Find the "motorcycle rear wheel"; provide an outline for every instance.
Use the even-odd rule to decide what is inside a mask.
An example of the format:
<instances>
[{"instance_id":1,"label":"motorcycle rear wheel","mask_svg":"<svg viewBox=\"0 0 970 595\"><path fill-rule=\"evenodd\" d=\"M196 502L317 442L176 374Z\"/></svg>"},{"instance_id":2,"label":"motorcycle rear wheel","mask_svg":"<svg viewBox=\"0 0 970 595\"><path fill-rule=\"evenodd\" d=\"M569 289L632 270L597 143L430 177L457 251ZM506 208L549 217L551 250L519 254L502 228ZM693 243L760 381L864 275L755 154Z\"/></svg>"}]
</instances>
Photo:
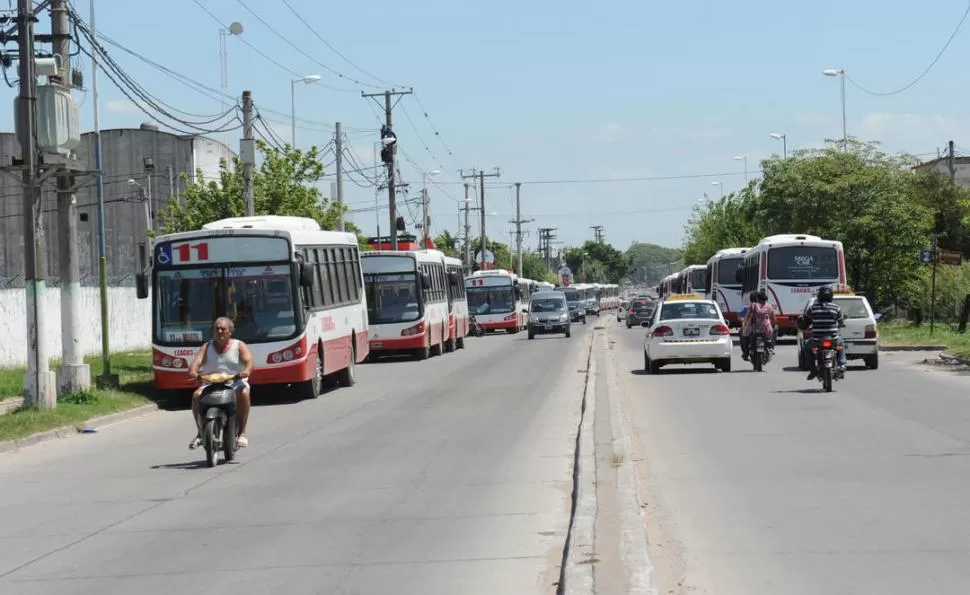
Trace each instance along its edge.
<instances>
[{"instance_id":1,"label":"motorcycle rear wheel","mask_svg":"<svg viewBox=\"0 0 970 595\"><path fill-rule=\"evenodd\" d=\"M833 387L832 368L824 367L822 372L823 390L826 392L832 392Z\"/></svg>"}]
</instances>

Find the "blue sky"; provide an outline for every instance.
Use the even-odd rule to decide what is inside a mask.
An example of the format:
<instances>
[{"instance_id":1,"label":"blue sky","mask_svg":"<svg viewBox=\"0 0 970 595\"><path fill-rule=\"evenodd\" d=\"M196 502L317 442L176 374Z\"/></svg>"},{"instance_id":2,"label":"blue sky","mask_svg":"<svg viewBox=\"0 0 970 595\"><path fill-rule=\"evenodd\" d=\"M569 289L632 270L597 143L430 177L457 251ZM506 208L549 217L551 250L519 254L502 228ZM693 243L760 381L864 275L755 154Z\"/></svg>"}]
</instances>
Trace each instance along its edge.
<instances>
[{"instance_id":1,"label":"blue sky","mask_svg":"<svg viewBox=\"0 0 970 595\"><path fill-rule=\"evenodd\" d=\"M295 73L322 75L321 83L297 87L298 146L330 142L333 122L341 120L363 165L370 167L379 124L375 103L359 95L388 87L373 77L414 88L416 97L404 97L393 114L401 152L404 179L420 189L420 170L442 169L430 187L434 231L458 229L459 169L501 167L501 179L487 179L488 233L507 243L514 213L512 182L522 182L522 208L528 246L537 244L536 226L557 227L560 241L574 245L592 237L591 225L603 225L606 240L623 249L635 240L679 246L690 208L705 195L718 196L717 180L730 192L744 183L744 168L734 155L747 155L752 178L760 160L782 147L769 133L786 133L790 151L842 136L839 80L821 75L824 68L846 68L848 134L883 143L884 149L932 157L951 139L970 150L970 80L962 59L970 50L970 23L962 30L932 70L914 87L889 97L868 94L852 83L880 93L901 88L917 77L943 46L966 9L968 0L941 0L917 6L897 0L795 3L762 1L666 3L621 0L599 5L569 1L461 3L443 1L340 3L288 0L313 29L370 77L334 53L293 15L281 0L242 0L312 60L270 31L237 0L199 0L223 22L241 21L244 40ZM172 0L140 15L130 0L98 0L98 31L141 54L217 90L220 86L219 25L192 0ZM227 41L230 95L249 89L280 137L289 141L290 73L273 64L232 36ZM109 46L109 51L134 79L162 100L190 113L217 114L221 105ZM102 75L102 127L136 126L145 120ZM370 234L375 227L374 190L344 184L354 221ZM0 129L11 130L13 90L0 87ZM82 92L83 130L91 129L91 96ZM341 80L322 65L372 87ZM73 5L87 19L88 0ZM623 182L578 182L619 178L640 178ZM387 232L387 210L380 212L382 231ZM216 135L237 149L233 135Z\"/></svg>"}]
</instances>

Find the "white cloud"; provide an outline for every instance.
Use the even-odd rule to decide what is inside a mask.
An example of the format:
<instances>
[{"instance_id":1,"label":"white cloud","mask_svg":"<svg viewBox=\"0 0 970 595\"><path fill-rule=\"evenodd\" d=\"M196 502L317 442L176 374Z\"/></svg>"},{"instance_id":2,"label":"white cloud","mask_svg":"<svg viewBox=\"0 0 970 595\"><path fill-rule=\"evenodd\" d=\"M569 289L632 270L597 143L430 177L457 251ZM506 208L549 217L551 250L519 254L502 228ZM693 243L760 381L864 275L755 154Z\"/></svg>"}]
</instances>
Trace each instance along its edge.
<instances>
[{"instance_id":1,"label":"white cloud","mask_svg":"<svg viewBox=\"0 0 970 595\"><path fill-rule=\"evenodd\" d=\"M142 112L140 108L129 100L127 99L112 99L104 102L104 108L108 111L119 114L141 114Z\"/></svg>"}]
</instances>

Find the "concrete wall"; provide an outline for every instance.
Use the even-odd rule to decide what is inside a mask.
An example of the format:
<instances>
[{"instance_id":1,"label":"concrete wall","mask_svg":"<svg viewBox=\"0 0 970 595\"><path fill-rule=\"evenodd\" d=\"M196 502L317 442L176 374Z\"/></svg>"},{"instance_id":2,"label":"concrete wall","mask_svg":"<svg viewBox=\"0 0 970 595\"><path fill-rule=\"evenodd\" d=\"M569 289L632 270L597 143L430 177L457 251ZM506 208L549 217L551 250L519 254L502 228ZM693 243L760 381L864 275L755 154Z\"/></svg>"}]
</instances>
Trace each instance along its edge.
<instances>
[{"instance_id":1,"label":"concrete wall","mask_svg":"<svg viewBox=\"0 0 970 595\"><path fill-rule=\"evenodd\" d=\"M227 146L204 137L174 135L169 132L137 129L112 129L102 131L106 243L109 286L133 286L137 262L137 245L146 239L146 220L144 207L138 187L129 185L128 180L133 179L147 188L150 178L153 211L159 212L174 197L180 196L184 185L179 178L184 173L194 180L197 166L203 168L205 179L218 179L218 158L233 155ZM0 175L0 287L23 287L24 260L23 223L23 201L18 179L8 175ZM98 266L96 177L78 178L79 187L76 193L78 207L80 242L80 263L82 286L97 285ZM49 282L56 286L59 275L57 212L53 181L47 181L42 192L42 214L47 246L46 264ZM0 133L0 164L6 165L12 156L20 157L19 144L12 133ZM76 152L78 160L93 170L94 134L85 133ZM154 161L154 172L146 173L143 159L147 157Z\"/></svg>"},{"instance_id":2,"label":"concrete wall","mask_svg":"<svg viewBox=\"0 0 970 595\"><path fill-rule=\"evenodd\" d=\"M151 299L137 300L134 288L116 287L109 290L110 347L113 352L149 348L151 344ZM0 289L0 366L22 366L26 364L27 351L26 324L26 299L24 289ZM95 287L83 287L81 312L86 317L82 324L81 348L85 354L101 353L101 332L99 290ZM46 293L47 337L52 358L59 359L61 354L60 290L54 287Z\"/></svg>"}]
</instances>

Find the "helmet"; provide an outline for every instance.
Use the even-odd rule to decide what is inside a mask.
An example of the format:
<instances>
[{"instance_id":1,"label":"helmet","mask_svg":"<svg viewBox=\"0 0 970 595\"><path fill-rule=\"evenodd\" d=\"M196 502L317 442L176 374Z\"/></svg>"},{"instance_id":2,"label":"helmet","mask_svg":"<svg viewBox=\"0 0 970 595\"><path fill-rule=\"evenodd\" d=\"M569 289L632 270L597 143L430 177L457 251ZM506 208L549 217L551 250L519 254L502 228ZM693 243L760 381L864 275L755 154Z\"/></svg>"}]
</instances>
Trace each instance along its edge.
<instances>
[{"instance_id":1,"label":"helmet","mask_svg":"<svg viewBox=\"0 0 970 595\"><path fill-rule=\"evenodd\" d=\"M818 302L830 302L833 300L834 294L833 290L831 286L823 286L818 289L817 296Z\"/></svg>"},{"instance_id":2,"label":"helmet","mask_svg":"<svg viewBox=\"0 0 970 595\"><path fill-rule=\"evenodd\" d=\"M758 301L764 304L768 303L768 294L764 292L766 291L763 288L762 290L758 292Z\"/></svg>"}]
</instances>

